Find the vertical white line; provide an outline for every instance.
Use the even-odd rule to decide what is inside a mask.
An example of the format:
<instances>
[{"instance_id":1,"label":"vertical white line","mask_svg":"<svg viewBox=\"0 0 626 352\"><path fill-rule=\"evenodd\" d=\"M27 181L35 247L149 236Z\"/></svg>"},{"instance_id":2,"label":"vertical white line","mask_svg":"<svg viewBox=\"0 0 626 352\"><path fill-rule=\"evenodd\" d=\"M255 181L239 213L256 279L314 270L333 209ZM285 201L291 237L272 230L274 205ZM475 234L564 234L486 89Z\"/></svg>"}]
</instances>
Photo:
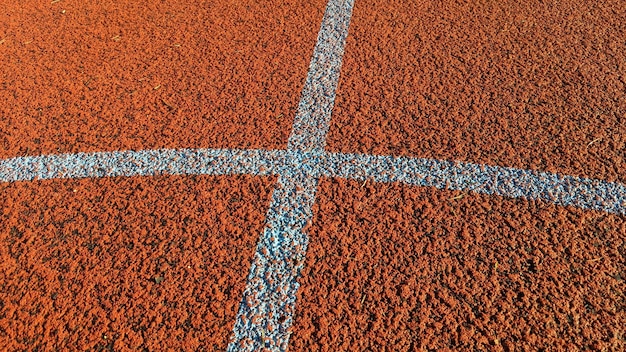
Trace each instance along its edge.
<instances>
[{"instance_id":1,"label":"vertical white line","mask_svg":"<svg viewBox=\"0 0 626 352\"><path fill-rule=\"evenodd\" d=\"M313 151L323 152L326 142L326 135L328 130L341 68L342 61L354 0L330 0L326 9L309 69L308 75L304 86L298 111L295 117L293 126L288 145L288 150Z\"/></svg>"},{"instance_id":2,"label":"vertical white line","mask_svg":"<svg viewBox=\"0 0 626 352\"><path fill-rule=\"evenodd\" d=\"M294 166L280 174L267 215L267 225L258 243L235 324L232 339L227 351L248 351L259 350L282 351L287 349L299 285L297 280L303 265L309 240L303 229L312 216L312 211L318 180L314 169L319 167L319 158L323 157L326 137L330 121L354 0L330 0L327 5L290 137L287 151L304 153L290 153L295 159L290 164ZM300 160L294 155L302 155L310 160Z\"/></svg>"}]
</instances>

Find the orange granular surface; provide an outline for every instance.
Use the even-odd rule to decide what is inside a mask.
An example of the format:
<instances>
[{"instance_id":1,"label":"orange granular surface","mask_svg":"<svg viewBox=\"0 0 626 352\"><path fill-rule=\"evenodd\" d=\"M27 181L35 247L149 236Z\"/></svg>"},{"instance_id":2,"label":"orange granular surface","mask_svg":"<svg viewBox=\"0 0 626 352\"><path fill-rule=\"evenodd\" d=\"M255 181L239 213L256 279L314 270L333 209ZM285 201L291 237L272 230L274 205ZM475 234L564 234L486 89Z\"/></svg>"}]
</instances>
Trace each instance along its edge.
<instances>
[{"instance_id":1,"label":"orange granular surface","mask_svg":"<svg viewBox=\"0 0 626 352\"><path fill-rule=\"evenodd\" d=\"M228 343L258 237L261 232L272 186L273 180L249 177L158 176L149 178L118 178L42 181L26 183L0 184L0 346L7 350L199 350L223 350Z\"/></svg>"},{"instance_id":2,"label":"orange granular surface","mask_svg":"<svg viewBox=\"0 0 626 352\"><path fill-rule=\"evenodd\" d=\"M1 5L0 34L0 158L51 153L166 148L281 148L285 146L298 103L325 6L323 0L302 3L290 0L273 1L237 0L201 1L146 1L116 0L62 1L7 0Z\"/></svg>"},{"instance_id":3,"label":"orange granular surface","mask_svg":"<svg viewBox=\"0 0 626 352\"><path fill-rule=\"evenodd\" d=\"M290 346L291 351L336 351L505 350L624 350L626 318L626 238L626 217L547 204L540 202L404 186L396 184L377 184L340 180L324 180L320 186L313 224L309 229L310 243L302 277Z\"/></svg>"},{"instance_id":4,"label":"orange granular surface","mask_svg":"<svg viewBox=\"0 0 626 352\"><path fill-rule=\"evenodd\" d=\"M598 1L571 0L555 1L405 1L401 0L379 1L356 1L328 141L328 149L333 151L415 156L541 170L614 181L626 182L626 58L623 39L626 35L626 3L620 0Z\"/></svg>"}]
</instances>

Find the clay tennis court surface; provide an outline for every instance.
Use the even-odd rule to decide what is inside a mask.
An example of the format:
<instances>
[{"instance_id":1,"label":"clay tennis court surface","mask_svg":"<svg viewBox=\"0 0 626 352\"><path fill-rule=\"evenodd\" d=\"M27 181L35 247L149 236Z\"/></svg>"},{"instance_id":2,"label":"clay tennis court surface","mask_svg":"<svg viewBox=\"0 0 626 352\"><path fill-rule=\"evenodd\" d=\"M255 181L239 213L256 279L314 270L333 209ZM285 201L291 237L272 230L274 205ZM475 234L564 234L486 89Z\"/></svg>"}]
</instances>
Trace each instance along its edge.
<instances>
[{"instance_id":1,"label":"clay tennis court surface","mask_svg":"<svg viewBox=\"0 0 626 352\"><path fill-rule=\"evenodd\" d=\"M311 72L327 1L212 1L6 1L0 5L0 284L0 348L7 351L42 350L208 350L243 349L236 327L246 300L242 300L259 241L267 229L279 174L221 172L210 174L177 171L125 176L4 179L1 172L15 172L31 157L102 152L166 150L289 150L291 129ZM299 285L293 310L277 321L289 323L289 351L574 350L625 351L626 347L626 197L623 193L590 195L599 205L613 200L618 207L605 208L519 196L507 196L445 186L437 187L321 175L316 186L312 214L302 232L309 236L305 259L294 278ZM361 154L447 161L569 176L622 190L626 179L626 3L619 1L353 1L332 113L324 146L326 153ZM277 349L263 332L255 349Z\"/></svg>"}]
</instances>

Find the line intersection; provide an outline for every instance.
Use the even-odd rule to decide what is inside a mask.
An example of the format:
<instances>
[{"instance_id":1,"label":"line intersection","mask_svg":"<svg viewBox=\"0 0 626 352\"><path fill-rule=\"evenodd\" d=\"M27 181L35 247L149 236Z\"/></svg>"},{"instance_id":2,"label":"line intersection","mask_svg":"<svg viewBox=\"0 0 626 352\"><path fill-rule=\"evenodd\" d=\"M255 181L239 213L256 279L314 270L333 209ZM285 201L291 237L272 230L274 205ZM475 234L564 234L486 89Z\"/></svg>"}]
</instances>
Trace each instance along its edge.
<instances>
[{"instance_id":1,"label":"line intersection","mask_svg":"<svg viewBox=\"0 0 626 352\"><path fill-rule=\"evenodd\" d=\"M0 160L0 182L12 182L66 178L149 176L163 174L231 175L246 174L258 176L279 175L266 218L266 227L259 240L235 323L228 351L247 351L264 349L281 351L287 350L299 284L297 280L305 260L308 241L304 228L310 219L320 177L396 182L405 184L545 201L561 205L626 215L626 184L515 168L419 158L324 152L354 0L330 0L327 6L286 150L199 149L124 151L18 157Z\"/></svg>"}]
</instances>

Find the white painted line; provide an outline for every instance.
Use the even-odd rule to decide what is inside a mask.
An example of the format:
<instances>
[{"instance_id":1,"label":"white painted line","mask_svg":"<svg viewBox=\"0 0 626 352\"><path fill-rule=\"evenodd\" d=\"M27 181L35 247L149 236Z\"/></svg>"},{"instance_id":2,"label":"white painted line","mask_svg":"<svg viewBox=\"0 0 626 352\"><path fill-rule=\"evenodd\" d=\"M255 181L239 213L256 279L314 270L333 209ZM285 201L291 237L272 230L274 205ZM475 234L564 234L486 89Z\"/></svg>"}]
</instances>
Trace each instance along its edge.
<instances>
[{"instance_id":1,"label":"white painted line","mask_svg":"<svg viewBox=\"0 0 626 352\"><path fill-rule=\"evenodd\" d=\"M473 192L477 193L532 200L540 200L559 205L626 215L626 185L620 183L531 170L439 160L407 157L333 153L324 158L325 163L321 171L323 176L361 180L370 179L376 182L396 182L412 185Z\"/></svg>"},{"instance_id":2,"label":"white painted line","mask_svg":"<svg viewBox=\"0 0 626 352\"><path fill-rule=\"evenodd\" d=\"M283 351L287 349L299 285L297 281L303 265L308 245L308 237L303 231L306 224L312 217L312 211L319 178L316 171L319 167L319 156L323 155L348 31L354 0L330 0L327 5L312 58L288 144L288 152L306 152L311 158L303 163L298 162L301 158L294 158L292 167L280 174L266 218L267 224L258 244L233 330L232 340L227 351L253 351L258 350Z\"/></svg>"},{"instance_id":3,"label":"white painted line","mask_svg":"<svg viewBox=\"0 0 626 352\"><path fill-rule=\"evenodd\" d=\"M330 0L326 9L310 65L299 106L288 142L288 150L312 151L323 152L326 144L326 136L328 131L340 73L342 61L354 0Z\"/></svg>"},{"instance_id":4,"label":"white painted line","mask_svg":"<svg viewBox=\"0 0 626 352\"><path fill-rule=\"evenodd\" d=\"M324 153L276 150L200 149L182 149L178 150L152 150L85 153L20 157L0 160L0 183L45 179L149 176L162 174L209 175L229 175L246 174L258 176L281 175L299 167L303 173L315 178L324 177L362 180L369 179L381 183L396 182L411 185L449 189L533 200L541 200L559 205L626 215L626 185L620 183L531 170L419 158L358 154Z\"/></svg>"},{"instance_id":5,"label":"white painted line","mask_svg":"<svg viewBox=\"0 0 626 352\"><path fill-rule=\"evenodd\" d=\"M0 160L0 182L28 181L40 179L130 176L146 176L162 174L204 174L215 175L244 174L261 175L279 174L281 166L286 168L286 151L215 149L192 149L170 150L158 150L127 151L84 153L18 157Z\"/></svg>"}]
</instances>

